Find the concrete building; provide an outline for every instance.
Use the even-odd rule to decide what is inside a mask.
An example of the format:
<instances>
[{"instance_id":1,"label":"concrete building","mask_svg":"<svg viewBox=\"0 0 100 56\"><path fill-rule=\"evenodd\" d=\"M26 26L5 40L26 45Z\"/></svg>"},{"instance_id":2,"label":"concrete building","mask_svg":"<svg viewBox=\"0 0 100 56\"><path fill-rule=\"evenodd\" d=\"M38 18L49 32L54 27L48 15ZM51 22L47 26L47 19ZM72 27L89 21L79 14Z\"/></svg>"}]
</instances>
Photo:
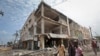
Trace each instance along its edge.
<instances>
[{"instance_id":1,"label":"concrete building","mask_svg":"<svg viewBox=\"0 0 100 56\"><path fill-rule=\"evenodd\" d=\"M54 9L53 9L49 6L43 2L41 2L40 5L39 5L37 10L32 12L25 23L23 27L20 36L21 34L21 39L23 43L24 48L31 49L38 49L38 48L42 49L46 47L52 47L52 46L55 42L57 46L60 41L61 44L61 40L68 38L69 32L69 27L68 20L66 16L59 12Z\"/></svg>"},{"instance_id":2,"label":"concrete building","mask_svg":"<svg viewBox=\"0 0 100 56\"><path fill-rule=\"evenodd\" d=\"M71 37L72 39L76 39L80 41L81 43L85 44L89 44L91 39L91 34L88 28L84 27L80 25L74 21L70 19L69 20L70 31Z\"/></svg>"},{"instance_id":3,"label":"concrete building","mask_svg":"<svg viewBox=\"0 0 100 56\"><path fill-rule=\"evenodd\" d=\"M74 39L75 38L75 39L81 39L81 38L78 38L78 36L82 35L82 33L84 31L86 32L87 30L85 31L85 29L83 30L83 28L82 29L80 27L82 27L75 22L69 18L61 13L50 7L49 5L46 4L47 3L41 2L38 7L37 10L32 12L26 21L21 31L20 35L21 35L22 46L23 46L23 48L25 48L25 49L30 49L30 50L33 50L33 49L43 49L47 47L53 47L55 45L58 46L60 43L63 43L65 45L66 48L68 45L67 43L68 43L68 40L69 38L73 38ZM87 35L91 33L87 32ZM83 36L82 38L84 38ZM87 38L89 38L88 36ZM86 35L86 34L84 33ZM76 32L77 32L77 33ZM81 34L80 34L81 33ZM78 34L79 34L79 35Z\"/></svg>"}]
</instances>

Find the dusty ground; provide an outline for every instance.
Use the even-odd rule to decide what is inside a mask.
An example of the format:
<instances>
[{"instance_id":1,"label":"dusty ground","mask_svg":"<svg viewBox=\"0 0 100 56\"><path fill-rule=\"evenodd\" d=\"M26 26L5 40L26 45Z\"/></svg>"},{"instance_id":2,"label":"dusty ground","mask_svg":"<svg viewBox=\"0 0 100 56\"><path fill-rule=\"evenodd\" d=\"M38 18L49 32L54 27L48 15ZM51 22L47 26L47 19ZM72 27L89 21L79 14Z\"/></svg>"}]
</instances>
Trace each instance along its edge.
<instances>
[{"instance_id":1,"label":"dusty ground","mask_svg":"<svg viewBox=\"0 0 100 56\"><path fill-rule=\"evenodd\" d=\"M13 49L10 47L0 47L0 56L10 56L11 52L12 54L11 50ZM8 54L9 54L9 55L8 55Z\"/></svg>"},{"instance_id":2,"label":"dusty ground","mask_svg":"<svg viewBox=\"0 0 100 56\"><path fill-rule=\"evenodd\" d=\"M33 51L29 51L29 50L12 50L12 49L9 49L9 50L8 49L7 50L2 48L2 51L0 50L0 56L20 56L16 54L28 53L28 52L33 52ZM94 55L93 51L90 51L90 52L84 52L84 56L96 56ZM97 56L100 56L100 51L99 51ZM68 55L65 55L68 56ZM67 53L66 54L67 54ZM47 55L46 55L47 56Z\"/></svg>"},{"instance_id":3,"label":"dusty ground","mask_svg":"<svg viewBox=\"0 0 100 56\"><path fill-rule=\"evenodd\" d=\"M84 56L95 56L95 54L93 52L92 50L92 52L84 53ZM97 56L100 56L100 50L97 54Z\"/></svg>"}]
</instances>

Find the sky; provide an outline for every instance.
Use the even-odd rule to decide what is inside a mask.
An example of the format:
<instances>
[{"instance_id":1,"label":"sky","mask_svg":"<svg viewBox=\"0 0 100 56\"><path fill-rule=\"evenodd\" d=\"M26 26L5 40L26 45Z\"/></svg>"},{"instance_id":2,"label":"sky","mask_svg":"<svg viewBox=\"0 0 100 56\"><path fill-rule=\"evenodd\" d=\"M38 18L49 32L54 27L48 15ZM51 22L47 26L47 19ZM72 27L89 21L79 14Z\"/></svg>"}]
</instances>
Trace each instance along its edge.
<instances>
[{"instance_id":1,"label":"sky","mask_svg":"<svg viewBox=\"0 0 100 56\"><path fill-rule=\"evenodd\" d=\"M17 31L15 30L20 30L24 24L26 20L32 11L36 9L41 0L0 0L0 11L1 9L4 13L4 16L1 16L0 14L0 44L5 43L7 43L9 41L14 41L15 37L12 35ZM100 25L99 26L100 18L99 20L100 16L100 0L44 0L46 4L47 3L48 4L53 8L59 11L70 18L77 22L79 24L85 27L89 28L89 26L91 26L93 34L94 35L100 35L100 29L99 31Z\"/></svg>"}]
</instances>

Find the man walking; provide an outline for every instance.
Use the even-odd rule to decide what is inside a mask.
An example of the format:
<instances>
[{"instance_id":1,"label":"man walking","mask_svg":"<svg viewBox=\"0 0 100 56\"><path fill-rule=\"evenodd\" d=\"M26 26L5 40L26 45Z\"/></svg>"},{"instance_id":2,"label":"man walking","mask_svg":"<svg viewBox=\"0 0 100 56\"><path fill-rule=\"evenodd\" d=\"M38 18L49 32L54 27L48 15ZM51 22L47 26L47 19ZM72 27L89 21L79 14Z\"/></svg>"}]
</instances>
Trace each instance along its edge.
<instances>
[{"instance_id":1,"label":"man walking","mask_svg":"<svg viewBox=\"0 0 100 56\"><path fill-rule=\"evenodd\" d=\"M75 48L72 42L70 41L69 40L68 52L69 56L75 56Z\"/></svg>"},{"instance_id":2,"label":"man walking","mask_svg":"<svg viewBox=\"0 0 100 56\"><path fill-rule=\"evenodd\" d=\"M92 48L93 50L96 56L97 56L97 44L96 40L92 40L92 44L91 42Z\"/></svg>"}]
</instances>

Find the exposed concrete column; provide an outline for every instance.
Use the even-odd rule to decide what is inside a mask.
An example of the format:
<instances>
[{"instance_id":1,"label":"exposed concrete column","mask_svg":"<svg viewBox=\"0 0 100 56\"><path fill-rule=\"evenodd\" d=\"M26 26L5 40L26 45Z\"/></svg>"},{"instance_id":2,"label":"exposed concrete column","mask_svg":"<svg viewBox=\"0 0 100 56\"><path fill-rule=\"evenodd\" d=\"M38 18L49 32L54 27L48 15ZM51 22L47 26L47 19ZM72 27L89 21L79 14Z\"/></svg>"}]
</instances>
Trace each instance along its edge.
<instances>
[{"instance_id":1,"label":"exposed concrete column","mask_svg":"<svg viewBox=\"0 0 100 56\"><path fill-rule=\"evenodd\" d=\"M44 28L44 18L42 18L41 21L41 34L44 34L45 33ZM41 38L41 41L42 43L41 44L43 45L41 46L43 50L44 48L44 36L39 37Z\"/></svg>"},{"instance_id":2,"label":"exposed concrete column","mask_svg":"<svg viewBox=\"0 0 100 56\"><path fill-rule=\"evenodd\" d=\"M45 31L44 28L45 30L44 25L44 18L42 18L41 21L41 33L44 34L45 32Z\"/></svg>"},{"instance_id":3,"label":"exposed concrete column","mask_svg":"<svg viewBox=\"0 0 100 56\"><path fill-rule=\"evenodd\" d=\"M44 45L45 47L44 42L44 36L40 36L40 49L44 49L45 48Z\"/></svg>"},{"instance_id":4,"label":"exposed concrete column","mask_svg":"<svg viewBox=\"0 0 100 56\"><path fill-rule=\"evenodd\" d=\"M44 16L44 5L42 3L41 12L41 16Z\"/></svg>"},{"instance_id":5,"label":"exposed concrete column","mask_svg":"<svg viewBox=\"0 0 100 56\"><path fill-rule=\"evenodd\" d=\"M42 15L41 22L41 33L44 34L44 17L43 19L44 15L44 7L42 3L41 12L41 17Z\"/></svg>"},{"instance_id":6,"label":"exposed concrete column","mask_svg":"<svg viewBox=\"0 0 100 56\"><path fill-rule=\"evenodd\" d=\"M27 40L27 49L29 49L29 42Z\"/></svg>"},{"instance_id":7,"label":"exposed concrete column","mask_svg":"<svg viewBox=\"0 0 100 56\"><path fill-rule=\"evenodd\" d=\"M70 33L70 31L69 20L67 16L67 20L68 30L67 28L68 32L68 36L72 35Z\"/></svg>"},{"instance_id":8,"label":"exposed concrete column","mask_svg":"<svg viewBox=\"0 0 100 56\"><path fill-rule=\"evenodd\" d=\"M36 30L37 24L37 23L34 18L33 30L34 28L33 32L35 36L37 34L36 32L37 28ZM36 18L36 17L35 16L35 18Z\"/></svg>"},{"instance_id":9,"label":"exposed concrete column","mask_svg":"<svg viewBox=\"0 0 100 56\"><path fill-rule=\"evenodd\" d=\"M44 15L44 5L42 3L41 12L41 17L42 15L41 22L41 34L44 34L45 32L45 31L44 28L45 30L44 25L44 17L43 19ZM40 42L41 47L40 48L44 49L44 36L42 36L40 37L41 41L40 39L41 43Z\"/></svg>"},{"instance_id":10,"label":"exposed concrete column","mask_svg":"<svg viewBox=\"0 0 100 56\"><path fill-rule=\"evenodd\" d=\"M31 38L29 37L29 33L28 29L30 28L26 29L26 33L27 32L25 35L26 39L27 39ZM29 41L27 41L27 45L26 49L29 49Z\"/></svg>"},{"instance_id":11,"label":"exposed concrete column","mask_svg":"<svg viewBox=\"0 0 100 56\"><path fill-rule=\"evenodd\" d=\"M34 36L38 33L36 32L37 28L37 22L35 21L36 17L34 15L33 22L34 22L33 25L33 38L32 49L34 49L34 45L33 47L34 43L34 41L38 41L36 39L38 38Z\"/></svg>"},{"instance_id":12,"label":"exposed concrete column","mask_svg":"<svg viewBox=\"0 0 100 56\"><path fill-rule=\"evenodd\" d=\"M60 25L60 34L64 33L62 31L62 25ZM61 44L63 44L63 39L61 39Z\"/></svg>"},{"instance_id":13,"label":"exposed concrete column","mask_svg":"<svg viewBox=\"0 0 100 56\"><path fill-rule=\"evenodd\" d=\"M32 45L31 49L32 47L32 51L34 49L33 46L33 40L31 44Z\"/></svg>"},{"instance_id":14,"label":"exposed concrete column","mask_svg":"<svg viewBox=\"0 0 100 56\"><path fill-rule=\"evenodd\" d=\"M60 25L60 34L62 34L62 25Z\"/></svg>"}]
</instances>

